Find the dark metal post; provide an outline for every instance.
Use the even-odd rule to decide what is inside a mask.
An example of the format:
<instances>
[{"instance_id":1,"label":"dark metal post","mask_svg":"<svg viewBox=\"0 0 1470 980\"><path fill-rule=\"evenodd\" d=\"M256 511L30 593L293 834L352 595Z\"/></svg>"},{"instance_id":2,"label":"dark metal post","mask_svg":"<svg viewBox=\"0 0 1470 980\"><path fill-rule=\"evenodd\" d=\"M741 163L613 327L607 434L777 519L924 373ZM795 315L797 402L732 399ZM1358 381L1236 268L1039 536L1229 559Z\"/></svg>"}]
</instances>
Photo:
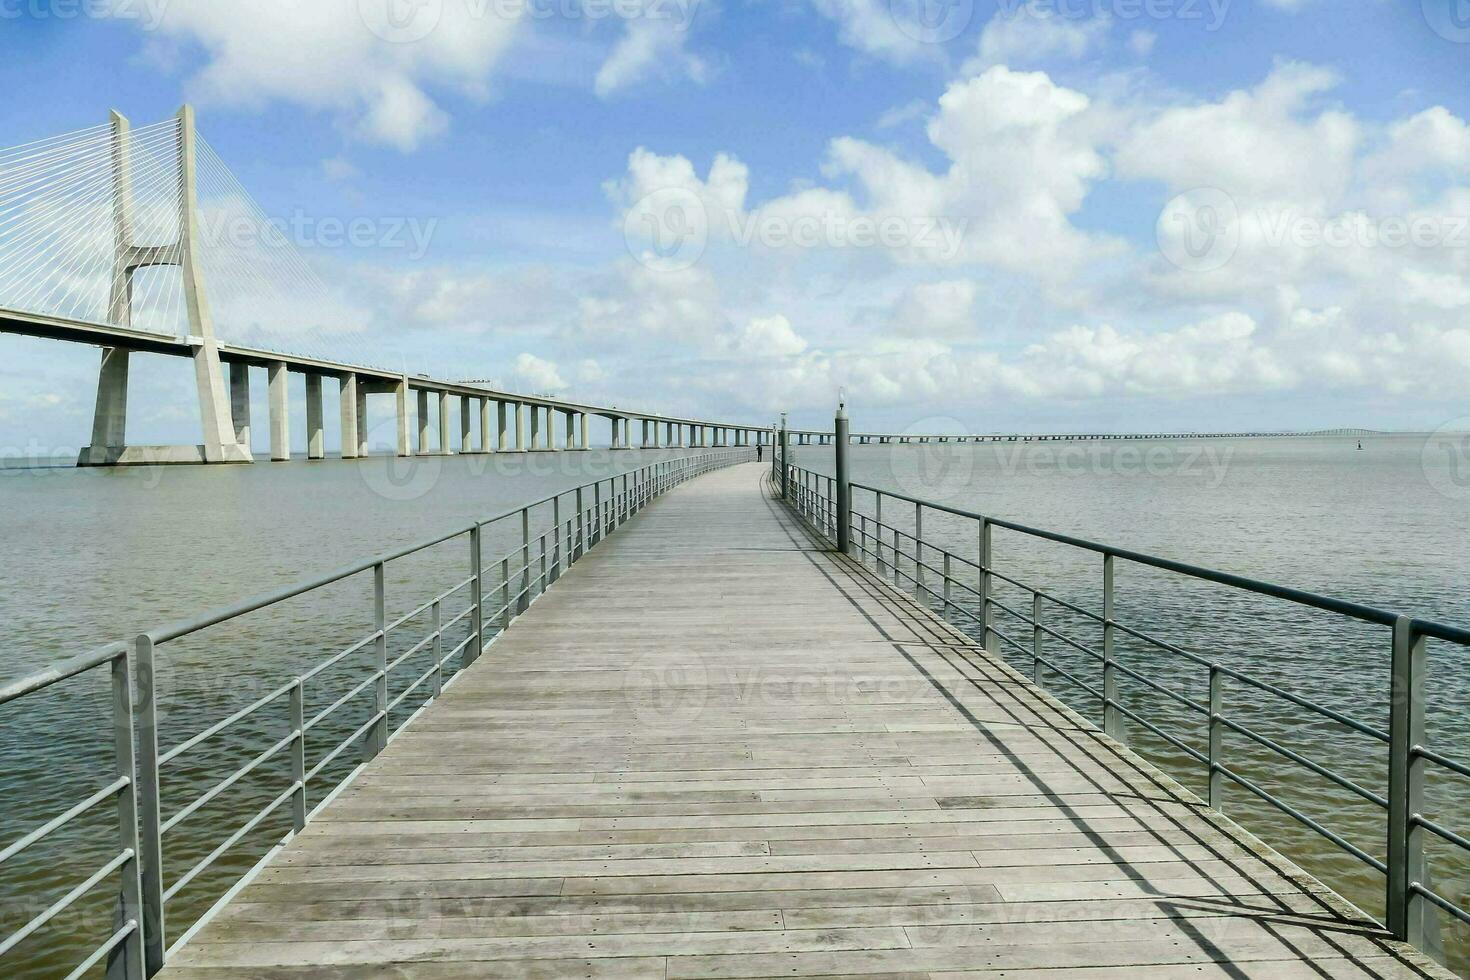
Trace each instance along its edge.
<instances>
[{"instance_id":1,"label":"dark metal post","mask_svg":"<svg viewBox=\"0 0 1470 980\"><path fill-rule=\"evenodd\" d=\"M120 892L115 924L119 929L129 921L137 925L131 934L109 953L106 973L109 980L145 980L144 925L145 917L140 869L138 818L138 792L134 743L134 728L129 656L125 648L113 657L111 665L112 700L115 752L115 774L129 781L116 797L120 846L134 855L119 868Z\"/></svg>"},{"instance_id":2,"label":"dark metal post","mask_svg":"<svg viewBox=\"0 0 1470 980\"><path fill-rule=\"evenodd\" d=\"M1391 934L1422 950L1425 945L1429 910L1423 897L1414 891L1415 886L1424 887L1426 883L1423 831L1414 821L1416 815L1423 812L1424 762L1414 749L1423 744L1425 731L1424 680L1426 662L1424 637L1415 634L1411 620L1401 615L1394 624L1392 637L1387 862L1387 923Z\"/></svg>"},{"instance_id":3,"label":"dark metal post","mask_svg":"<svg viewBox=\"0 0 1470 980\"><path fill-rule=\"evenodd\" d=\"M478 523L470 530L471 570L473 581L473 610L471 628L474 638L471 646L467 647L461 658L462 667L467 666L479 656L484 646L482 528Z\"/></svg>"},{"instance_id":4,"label":"dark metal post","mask_svg":"<svg viewBox=\"0 0 1470 980\"><path fill-rule=\"evenodd\" d=\"M790 500L789 475L790 471L789 448L789 434L786 413L782 413L781 419L780 436L780 492L783 500Z\"/></svg>"},{"instance_id":5,"label":"dark metal post","mask_svg":"<svg viewBox=\"0 0 1470 980\"><path fill-rule=\"evenodd\" d=\"M844 404L839 404L834 423L835 439L835 517L837 550L845 554L850 552L851 511L851 491L849 454L850 450L849 419Z\"/></svg>"},{"instance_id":6,"label":"dark metal post","mask_svg":"<svg viewBox=\"0 0 1470 980\"><path fill-rule=\"evenodd\" d=\"M161 818L157 729L157 682L153 640L145 634L138 637L135 643L138 699L136 751L141 885L142 889L144 953L146 971L149 977L163 968L165 947L165 913L163 893Z\"/></svg>"}]
</instances>

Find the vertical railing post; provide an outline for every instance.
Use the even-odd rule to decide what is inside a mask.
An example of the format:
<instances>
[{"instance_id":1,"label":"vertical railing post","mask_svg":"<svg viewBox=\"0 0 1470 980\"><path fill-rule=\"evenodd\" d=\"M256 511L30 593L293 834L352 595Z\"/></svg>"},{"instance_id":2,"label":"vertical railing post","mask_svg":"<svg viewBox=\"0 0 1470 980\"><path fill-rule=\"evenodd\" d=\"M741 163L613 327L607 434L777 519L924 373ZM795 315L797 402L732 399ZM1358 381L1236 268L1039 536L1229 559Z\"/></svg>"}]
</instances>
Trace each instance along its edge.
<instances>
[{"instance_id":1,"label":"vertical railing post","mask_svg":"<svg viewBox=\"0 0 1470 980\"><path fill-rule=\"evenodd\" d=\"M943 583L942 610L942 617L948 620L952 601L951 554L947 551L943 551L942 568Z\"/></svg>"},{"instance_id":2,"label":"vertical railing post","mask_svg":"<svg viewBox=\"0 0 1470 980\"><path fill-rule=\"evenodd\" d=\"M376 655L375 712L378 718L371 732L371 737L365 745L365 761L374 757L386 747L388 718L388 642L386 626L385 564L379 561L373 567L374 589L374 626L376 633L375 651Z\"/></svg>"},{"instance_id":3,"label":"vertical railing post","mask_svg":"<svg viewBox=\"0 0 1470 980\"><path fill-rule=\"evenodd\" d=\"M1120 742L1127 743L1123 723L1123 717L1119 709L1114 626L1115 607L1114 592L1115 562L1112 553L1105 553L1103 560L1103 717L1104 733Z\"/></svg>"},{"instance_id":4,"label":"vertical railing post","mask_svg":"<svg viewBox=\"0 0 1470 980\"><path fill-rule=\"evenodd\" d=\"M539 538L539 561L538 594L544 594L550 585L548 562L548 534L554 534L554 530L549 532L544 532Z\"/></svg>"},{"instance_id":5,"label":"vertical railing post","mask_svg":"<svg viewBox=\"0 0 1470 980\"><path fill-rule=\"evenodd\" d=\"M293 739L291 754L292 778L295 785L292 801L293 830L299 834L306 826L307 807L304 694L302 680L298 677L292 686L289 695L290 726Z\"/></svg>"},{"instance_id":6,"label":"vertical railing post","mask_svg":"<svg viewBox=\"0 0 1470 980\"><path fill-rule=\"evenodd\" d=\"M990 653L999 654L999 637L994 633L991 621L992 564L993 558L992 535L992 526L988 519L981 517L978 531L979 589L979 614L982 646Z\"/></svg>"},{"instance_id":7,"label":"vertical railing post","mask_svg":"<svg viewBox=\"0 0 1470 980\"><path fill-rule=\"evenodd\" d=\"M922 526L922 505L916 502L914 506L914 561L915 565L914 580L914 587L915 595L921 603L927 606L928 600L926 593L923 561Z\"/></svg>"},{"instance_id":8,"label":"vertical railing post","mask_svg":"<svg viewBox=\"0 0 1470 980\"><path fill-rule=\"evenodd\" d=\"M471 570L473 581L472 606L473 610L470 628L474 639L461 656L461 667L469 666L479 656L484 647L483 579L482 530L480 524L476 523L470 530Z\"/></svg>"},{"instance_id":9,"label":"vertical railing post","mask_svg":"<svg viewBox=\"0 0 1470 980\"><path fill-rule=\"evenodd\" d=\"M1043 603L1041 592L1034 592L1032 600L1032 644L1033 648L1032 679L1033 684L1039 687L1041 683L1040 669L1043 651L1042 607Z\"/></svg>"},{"instance_id":10,"label":"vertical railing post","mask_svg":"<svg viewBox=\"0 0 1470 980\"><path fill-rule=\"evenodd\" d=\"M136 928L109 954L106 973L108 980L145 980L145 918L141 874L142 858L139 844L138 805L139 798L134 740L134 725L131 680L131 659L126 647L115 655L111 663L112 721L113 725L115 775L128 781L116 798L120 849L133 854L119 869L120 891L115 926L120 929L131 920Z\"/></svg>"},{"instance_id":11,"label":"vertical railing post","mask_svg":"<svg viewBox=\"0 0 1470 980\"><path fill-rule=\"evenodd\" d=\"M1393 624L1391 668L1387 864L1387 924L1392 935L1424 950L1430 931L1432 909L1414 887L1427 887L1423 829L1415 821L1423 809L1424 785L1424 762L1416 751L1425 739L1424 677L1426 668L1425 638L1417 634L1410 619L1400 615Z\"/></svg>"},{"instance_id":12,"label":"vertical railing post","mask_svg":"<svg viewBox=\"0 0 1470 980\"><path fill-rule=\"evenodd\" d=\"M780 435L780 493L783 500L790 500L790 467L789 444L789 433L787 421L787 414L783 412L781 416Z\"/></svg>"},{"instance_id":13,"label":"vertical railing post","mask_svg":"<svg viewBox=\"0 0 1470 980\"><path fill-rule=\"evenodd\" d=\"M603 534L600 480L593 483L593 500L592 515L590 521L593 536L588 543L589 547L595 547L600 541Z\"/></svg>"},{"instance_id":14,"label":"vertical railing post","mask_svg":"<svg viewBox=\"0 0 1470 980\"><path fill-rule=\"evenodd\" d=\"M883 517L882 502L883 496L881 492L875 492L875 517L874 521L876 534L875 540L876 544L875 549L877 571L880 578L886 578L886 564L883 558Z\"/></svg>"},{"instance_id":15,"label":"vertical railing post","mask_svg":"<svg viewBox=\"0 0 1470 980\"><path fill-rule=\"evenodd\" d=\"M562 556L564 530L561 519L560 495L559 493L552 499L553 513L552 531L553 539L553 553L550 582L554 582L560 577Z\"/></svg>"},{"instance_id":16,"label":"vertical railing post","mask_svg":"<svg viewBox=\"0 0 1470 980\"><path fill-rule=\"evenodd\" d=\"M583 489L580 485L575 492L575 508L576 506L573 553L571 557L573 562L580 559L585 552L586 544L586 533L585 510Z\"/></svg>"},{"instance_id":17,"label":"vertical railing post","mask_svg":"<svg viewBox=\"0 0 1470 980\"><path fill-rule=\"evenodd\" d=\"M521 553L521 578L519 594L517 598L517 607L518 613L524 613L528 608L530 601L530 568L531 564L530 535L530 518L529 507L522 507L521 512L522 546Z\"/></svg>"},{"instance_id":18,"label":"vertical railing post","mask_svg":"<svg viewBox=\"0 0 1470 980\"><path fill-rule=\"evenodd\" d=\"M144 960L146 973L151 976L163 968L166 943L166 925L163 892L160 779L157 724L157 685L154 643L149 635L143 634L136 639L134 648L138 698L136 724L137 728L136 761L138 799L139 845L143 919Z\"/></svg>"},{"instance_id":19,"label":"vertical railing post","mask_svg":"<svg viewBox=\"0 0 1470 980\"><path fill-rule=\"evenodd\" d=\"M1208 697L1209 701L1208 734L1208 804L1212 808L1223 813L1223 802L1225 779L1223 771L1223 744L1225 729L1223 719L1224 673L1216 663L1209 666L1209 682Z\"/></svg>"},{"instance_id":20,"label":"vertical railing post","mask_svg":"<svg viewBox=\"0 0 1470 980\"><path fill-rule=\"evenodd\" d=\"M442 616L441 603L437 601L432 604L431 614L432 645L432 655L434 663L433 677L431 689L431 698L438 698L442 692L443 687L442 664L443 657L442 650Z\"/></svg>"},{"instance_id":21,"label":"vertical railing post","mask_svg":"<svg viewBox=\"0 0 1470 980\"><path fill-rule=\"evenodd\" d=\"M508 555L501 560L501 575L502 583L500 591L500 630L502 631L508 626L512 616L510 593L510 559Z\"/></svg>"},{"instance_id":22,"label":"vertical railing post","mask_svg":"<svg viewBox=\"0 0 1470 980\"><path fill-rule=\"evenodd\" d=\"M845 554L850 552L851 516L850 443L850 422L844 405L840 404L835 419L835 488L834 495L837 550Z\"/></svg>"}]
</instances>

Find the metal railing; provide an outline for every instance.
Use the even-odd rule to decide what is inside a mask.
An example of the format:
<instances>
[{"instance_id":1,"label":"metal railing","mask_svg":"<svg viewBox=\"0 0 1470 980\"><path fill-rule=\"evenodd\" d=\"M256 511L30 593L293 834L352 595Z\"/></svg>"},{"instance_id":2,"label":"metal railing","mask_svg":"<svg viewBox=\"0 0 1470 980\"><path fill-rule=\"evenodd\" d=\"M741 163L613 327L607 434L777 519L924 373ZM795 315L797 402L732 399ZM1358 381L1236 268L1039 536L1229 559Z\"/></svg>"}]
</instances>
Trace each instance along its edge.
<instances>
[{"instance_id":1,"label":"metal railing","mask_svg":"<svg viewBox=\"0 0 1470 980\"><path fill-rule=\"evenodd\" d=\"M850 554L898 587L976 636L988 652L1030 662L1032 682L1041 687L1044 667L1065 683L1065 700L1101 709L1103 733L1127 745L1126 718L1197 763L1206 781L1208 806L1222 810L1226 783L1235 784L1384 877L1385 925L1394 936L1435 954L1439 911L1470 925L1470 911L1431 887L1425 839L1429 834L1470 857L1470 838L1425 815L1425 787L1430 775L1470 777L1470 765L1425 745L1425 686L1428 640L1470 647L1470 630L1061 534L854 482L846 485L848 513L838 512L843 489L835 478L794 465L788 449L772 466L772 486L813 530L837 547L837 528L846 523ZM1115 574L1119 563L1128 563L1388 629L1382 640L1389 677L1387 730L1198 654L1118 618ZM1228 684L1240 684L1387 749L1388 765L1381 784L1368 787L1232 717L1226 710ZM1385 815L1382 860L1232 766L1223 752L1228 731L1381 810ZM1101 609L1090 609L1000 570L991 541L996 528L1100 557ZM1118 638L1126 637L1208 672L1208 702L1173 689L1119 659ZM1129 706L1119 695L1124 677L1204 721L1206 749L1202 751ZM926 513L974 523L975 552L961 555L924 536ZM1101 632L1101 650L1063 631L1057 622L1057 610L1094 625ZM1097 668L1096 676L1084 678L1047 655L1049 643L1057 643ZM996 594L1000 582L1029 597L1029 603L1007 603ZM850 503L856 491L870 495L872 512L861 512ZM846 443L837 439L838 474L845 473ZM907 527L894 522L900 508Z\"/></svg>"},{"instance_id":2,"label":"metal railing","mask_svg":"<svg viewBox=\"0 0 1470 980\"><path fill-rule=\"evenodd\" d=\"M67 976L77 978L106 960L108 976L136 980L152 975L328 803L408 724L574 563L659 495L704 472L754 458L753 448L739 448L669 459L557 493L425 541L214 612L143 633L130 643L117 642L0 689L0 710L42 690L103 668L110 668L116 765L111 780L75 805L0 850L0 866L93 809L115 800L118 810L117 855L0 943L0 974L8 973L5 957L110 876L118 878L117 928ZM264 695L164 750L159 747L158 655L167 644L343 582L371 575L373 622L371 630L306 671L287 678ZM274 760L289 760L289 777L267 803L221 837L217 845L170 881L165 872L171 833ZM167 815L161 810L170 773L193 755L269 707L284 704L288 721L274 743ZM192 924L173 939L167 911L171 903L275 813L289 809L291 830ZM387 617L387 570L395 562L452 544L465 548L466 577L391 622ZM369 702L368 717L308 766L307 738L353 703ZM306 710L308 690L354 659L369 659L368 673L309 716ZM483 553L490 531L507 528L517 545L489 565ZM427 615L428 631L390 659L390 639ZM393 673L426 656L427 665L390 698ZM539 534L532 534L532 512L550 507L552 520ZM408 698L422 691L423 701L407 714ZM315 807L308 806L312 789L322 797ZM340 777L334 770L356 759Z\"/></svg>"}]
</instances>

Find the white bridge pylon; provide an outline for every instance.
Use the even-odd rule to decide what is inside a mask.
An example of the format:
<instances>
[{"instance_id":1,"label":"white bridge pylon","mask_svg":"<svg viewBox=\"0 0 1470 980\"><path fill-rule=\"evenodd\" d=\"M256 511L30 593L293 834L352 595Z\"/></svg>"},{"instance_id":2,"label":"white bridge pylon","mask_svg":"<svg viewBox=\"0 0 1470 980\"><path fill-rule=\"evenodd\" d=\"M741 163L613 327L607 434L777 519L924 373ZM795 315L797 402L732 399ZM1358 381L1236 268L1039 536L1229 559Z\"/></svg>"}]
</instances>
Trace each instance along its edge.
<instances>
[{"instance_id":1,"label":"white bridge pylon","mask_svg":"<svg viewBox=\"0 0 1470 980\"><path fill-rule=\"evenodd\" d=\"M109 320L115 326L132 327L136 274L142 269L160 266L176 266L180 273L188 343L192 349L203 437L199 446L163 446L129 447L126 442L126 414L130 351L120 347L103 349L91 445L82 450L79 465L122 465L146 462L252 462L250 446L237 441L206 290L198 260L197 152L193 109L187 105L180 109L173 127L176 145L177 201L177 229L173 241L139 245L135 230L132 152L129 121L114 109L111 115L114 257L110 291Z\"/></svg>"}]
</instances>

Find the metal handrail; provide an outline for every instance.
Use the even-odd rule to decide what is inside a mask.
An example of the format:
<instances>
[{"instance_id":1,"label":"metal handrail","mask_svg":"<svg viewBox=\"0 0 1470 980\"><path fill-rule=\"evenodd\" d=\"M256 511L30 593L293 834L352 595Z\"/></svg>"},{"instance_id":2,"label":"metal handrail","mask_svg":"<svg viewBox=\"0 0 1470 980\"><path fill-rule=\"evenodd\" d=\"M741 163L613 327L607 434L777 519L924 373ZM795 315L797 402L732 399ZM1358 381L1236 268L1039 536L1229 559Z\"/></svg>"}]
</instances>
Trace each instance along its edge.
<instances>
[{"instance_id":1,"label":"metal handrail","mask_svg":"<svg viewBox=\"0 0 1470 980\"><path fill-rule=\"evenodd\" d=\"M857 482L835 489L827 476L796 466L785 451L773 460L772 479L793 510L817 533L835 545L839 539L833 528L843 526L850 552L866 566L870 559L880 576L891 572L895 586L906 580L921 603L936 604L946 619L953 610L975 624L982 646L998 656L1003 644L1031 662L1033 681L1040 683L1042 665L1102 705L1103 732L1126 745L1125 717L1207 767L1210 807L1222 809L1225 780L1238 785L1386 877L1386 925L1394 935L1424 949L1435 909L1470 924L1470 911L1429 888L1421 831L1426 831L1470 854L1470 838L1422 816L1426 762L1459 776L1470 777L1470 766L1424 747L1425 641L1431 638L1470 648L1470 629L1408 616L1385 609L1177 561L1001 519ZM1213 662L1118 619L1114 610L1114 562L1124 561L1392 629L1389 731L1385 730L1248 674ZM1390 747L1386 792L1378 792L1225 715L1223 692L1226 678L1271 695ZM1385 845L1388 860L1384 862L1223 762L1223 734L1231 731L1386 812ZM1099 614L997 571L990 541L994 527L1095 553L1103 557L1104 610ZM1116 638L1121 633L1209 671L1209 706L1160 684L1117 659ZM1203 753L1126 705L1119 696L1119 681L1126 676L1207 718L1209 749ZM924 536L922 516L928 510L976 522L978 527L979 561L952 552ZM1043 600L1062 607L1103 628L1101 653L1041 622ZM1053 637L1090 656L1102 669L1102 685L1096 687L1042 655L1042 637ZM845 491L849 502L854 489L872 493L877 514L832 512ZM883 521L884 499L912 505L914 520L912 532ZM1031 617L997 598L994 583L1002 582L1032 597ZM998 611L1032 627L1032 644L1028 646L996 626ZM976 586L954 579L950 570L954 560L978 572ZM976 611L952 600L954 586L979 600ZM838 471L843 472L844 440L838 439ZM938 589L925 582L925 571L937 576Z\"/></svg>"},{"instance_id":2,"label":"metal handrail","mask_svg":"<svg viewBox=\"0 0 1470 980\"><path fill-rule=\"evenodd\" d=\"M301 830L316 811L308 809L308 793L328 776L327 769L356 745L368 762L575 563L656 497L710 470L754 458L753 447L739 447L665 460L545 496L434 537L234 604L142 633L131 643L112 643L0 688L0 708L104 665L112 665L117 771L112 782L0 850L0 865L109 800L119 800L119 851L105 865L16 932L0 939L0 973L5 955L109 876L121 874L118 924L70 975L78 976L107 957L125 980L142 980L160 969L167 957L218 911L218 901L170 945L165 907L273 814L290 805L292 830L235 885L248 881L271 855ZM374 623L370 633L165 751L159 749L155 669L157 647L371 571L373 577ZM277 741L216 781L166 818L161 812L163 767L268 706L285 702L290 716ZM283 789L171 883L163 881L164 835L278 757L289 756L292 772ZM391 623L386 616L386 568L390 563L468 536L470 574ZM308 768L306 736L348 703L373 692L367 720ZM358 653L370 658L371 670L329 705L308 718L304 711L305 686ZM522 541L499 558L500 574L494 577L483 553L487 527L519 519ZM429 613L428 632L390 659L389 636ZM390 699L388 686L396 670L425 655L430 665ZM362 771L360 763L329 783L319 809ZM551 528L533 536L530 515L550 504ZM445 617L444 603L469 588L469 605ZM405 718L401 713L416 692L424 698ZM456 642L445 640L450 630L467 634ZM137 677L135 722L131 674ZM564 520L563 505L570 498L576 503ZM486 599L498 593L498 610Z\"/></svg>"}]
</instances>

